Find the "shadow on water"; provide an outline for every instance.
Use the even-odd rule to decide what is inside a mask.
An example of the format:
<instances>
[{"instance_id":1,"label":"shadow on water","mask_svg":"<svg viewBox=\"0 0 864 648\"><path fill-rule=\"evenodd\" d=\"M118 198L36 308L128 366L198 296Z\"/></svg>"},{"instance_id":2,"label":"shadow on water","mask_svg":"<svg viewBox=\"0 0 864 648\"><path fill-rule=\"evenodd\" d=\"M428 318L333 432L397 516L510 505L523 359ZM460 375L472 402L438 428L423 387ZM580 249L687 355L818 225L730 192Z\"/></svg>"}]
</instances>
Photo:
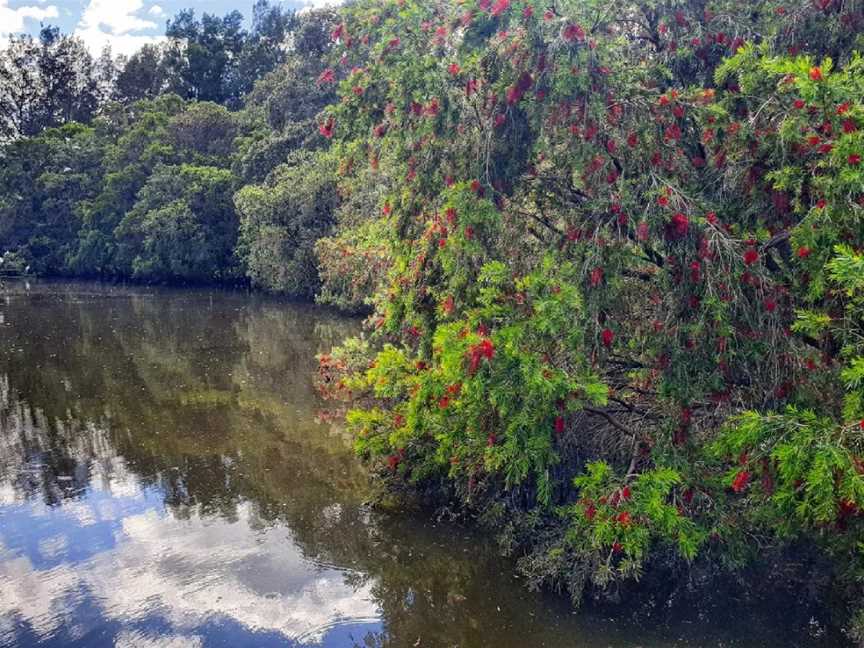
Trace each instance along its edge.
<instances>
[{"instance_id":1,"label":"shadow on water","mask_svg":"<svg viewBox=\"0 0 864 648\"><path fill-rule=\"evenodd\" d=\"M705 619L695 612L657 613L663 622L647 627L633 620L615 621L597 613L574 613L565 600L526 591L488 540L461 528L433 525L411 516L388 517L368 511L368 483L343 432L322 422L312 382L314 355L358 330L358 322L317 309L232 292L105 287L87 283L8 284L0 302L0 646L153 646L496 647L837 646L839 639L787 623L782 614L733 603Z\"/></svg>"}]
</instances>

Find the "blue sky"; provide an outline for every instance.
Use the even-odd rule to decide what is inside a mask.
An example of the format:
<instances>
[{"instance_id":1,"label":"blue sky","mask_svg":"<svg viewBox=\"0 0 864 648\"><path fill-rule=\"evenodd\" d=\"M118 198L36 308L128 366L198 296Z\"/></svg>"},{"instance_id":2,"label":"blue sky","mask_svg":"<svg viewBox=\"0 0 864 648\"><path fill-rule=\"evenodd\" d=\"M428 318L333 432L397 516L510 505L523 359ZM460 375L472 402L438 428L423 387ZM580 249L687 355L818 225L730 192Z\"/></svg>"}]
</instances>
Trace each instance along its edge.
<instances>
[{"instance_id":1,"label":"blue sky","mask_svg":"<svg viewBox=\"0 0 864 648\"><path fill-rule=\"evenodd\" d=\"M105 45L110 45L114 54L129 54L147 43L156 42L164 32L166 18L185 8L194 8L198 13L207 12L221 15L235 9L249 17L254 0L7 0L0 0L0 42L11 33L37 33L41 22L59 26L66 33L74 33L80 36L94 53L98 54ZM337 4L332 0L270 0L291 8Z\"/></svg>"}]
</instances>

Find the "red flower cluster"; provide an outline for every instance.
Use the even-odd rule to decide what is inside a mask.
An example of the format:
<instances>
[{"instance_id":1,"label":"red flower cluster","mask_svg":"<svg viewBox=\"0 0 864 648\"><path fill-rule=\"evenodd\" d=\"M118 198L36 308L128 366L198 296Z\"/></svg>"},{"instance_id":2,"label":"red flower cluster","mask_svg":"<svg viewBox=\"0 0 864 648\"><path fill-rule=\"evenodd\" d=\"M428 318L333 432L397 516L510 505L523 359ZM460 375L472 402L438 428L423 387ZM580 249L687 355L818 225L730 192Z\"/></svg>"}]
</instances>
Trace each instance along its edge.
<instances>
[{"instance_id":1,"label":"red flower cluster","mask_svg":"<svg viewBox=\"0 0 864 648\"><path fill-rule=\"evenodd\" d=\"M318 78L318 84L329 83L333 83L335 80L335 72L329 68L324 70Z\"/></svg>"},{"instance_id":2,"label":"red flower cluster","mask_svg":"<svg viewBox=\"0 0 864 648\"><path fill-rule=\"evenodd\" d=\"M470 348L470 365L469 372L472 374L476 373L481 360L485 358L490 361L494 358L495 352L495 348L493 343L490 339L485 339Z\"/></svg>"},{"instance_id":3,"label":"red flower cluster","mask_svg":"<svg viewBox=\"0 0 864 648\"><path fill-rule=\"evenodd\" d=\"M744 263L749 266L752 265L758 261L760 257L758 252L755 248L749 247L745 252L743 256Z\"/></svg>"},{"instance_id":4,"label":"red flower cluster","mask_svg":"<svg viewBox=\"0 0 864 648\"><path fill-rule=\"evenodd\" d=\"M681 213L677 213L671 218L667 233L668 231L668 238L675 240L679 240L684 238L688 235L689 229L689 218L685 215Z\"/></svg>"},{"instance_id":5,"label":"red flower cluster","mask_svg":"<svg viewBox=\"0 0 864 648\"><path fill-rule=\"evenodd\" d=\"M508 104L513 105L519 102L523 98L524 94L530 90L534 82L532 75L526 71L521 74L517 82L506 90L506 99Z\"/></svg>"},{"instance_id":6,"label":"red flower cluster","mask_svg":"<svg viewBox=\"0 0 864 648\"><path fill-rule=\"evenodd\" d=\"M319 125L319 131L321 135L328 139L332 138L334 133L335 125L335 120L331 115L323 124Z\"/></svg>"},{"instance_id":7,"label":"red flower cluster","mask_svg":"<svg viewBox=\"0 0 864 648\"><path fill-rule=\"evenodd\" d=\"M745 490L751 478L751 473L746 470L742 470L737 474L733 480L732 485L732 490L736 493L740 493Z\"/></svg>"},{"instance_id":8,"label":"red flower cluster","mask_svg":"<svg viewBox=\"0 0 864 648\"><path fill-rule=\"evenodd\" d=\"M614 338L615 336L613 331L607 328L603 330L601 335L603 347L604 346L607 348L611 348L614 342Z\"/></svg>"},{"instance_id":9,"label":"red flower cluster","mask_svg":"<svg viewBox=\"0 0 864 648\"><path fill-rule=\"evenodd\" d=\"M499 16L508 10L510 6L510 0L497 0L491 11L491 16Z\"/></svg>"},{"instance_id":10,"label":"red flower cluster","mask_svg":"<svg viewBox=\"0 0 864 648\"><path fill-rule=\"evenodd\" d=\"M554 428L556 435L562 435L565 430L565 419L561 416L557 416L554 423Z\"/></svg>"},{"instance_id":11,"label":"red flower cluster","mask_svg":"<svg viewBox=\"0 0 864 648\"><path fill-rule=\"evenodd\" d=\"M566 41L571 42L577 41L580 42L584 42L585 38L585 33L582 27L575 23L569 23L563 28L562 36Z\"/></svg>"}]
</instances>

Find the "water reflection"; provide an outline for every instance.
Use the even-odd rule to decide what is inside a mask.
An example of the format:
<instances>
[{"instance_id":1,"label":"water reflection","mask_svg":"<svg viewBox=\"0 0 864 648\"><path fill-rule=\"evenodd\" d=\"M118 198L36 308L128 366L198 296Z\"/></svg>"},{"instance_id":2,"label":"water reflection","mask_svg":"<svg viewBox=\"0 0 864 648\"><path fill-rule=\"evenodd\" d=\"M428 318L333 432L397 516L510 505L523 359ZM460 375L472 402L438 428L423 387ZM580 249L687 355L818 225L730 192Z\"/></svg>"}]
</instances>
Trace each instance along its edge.
<instances>
[{"instance_id":1,"label":"water reflection","mask_svg":"<svg viewBox=\"0 0 864 648\"><path fill-rule=\"evenodd\" d=\"M315 422L318 403L311 385L314 356L356 329L356 323L316 310L231 293L94 287L86 284L14 284L0 302L0 646L186 646L463 647L752 646L836 645L836 638L813 638L789 626L773 627L762 617L734 623L682 623L650 629L572 613L563 601L527 593L484 541L452 528L437 528L404 518L390 519L371 514L363 504L368 495L366 480L341 433Z\"/></svg>"}]
</instances>

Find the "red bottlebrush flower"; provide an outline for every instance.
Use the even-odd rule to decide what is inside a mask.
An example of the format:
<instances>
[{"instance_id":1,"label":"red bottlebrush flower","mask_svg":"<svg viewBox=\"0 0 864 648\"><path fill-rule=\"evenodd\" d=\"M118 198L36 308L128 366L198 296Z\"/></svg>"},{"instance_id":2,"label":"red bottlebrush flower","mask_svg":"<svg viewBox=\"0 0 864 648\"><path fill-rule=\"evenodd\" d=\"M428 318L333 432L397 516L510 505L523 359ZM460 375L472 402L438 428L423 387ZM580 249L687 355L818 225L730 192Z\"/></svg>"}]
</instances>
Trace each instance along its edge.
<instances>
[{"instance_id":1,"label":"red bottlebrush flower","mask_svg":"<svg viewBox=\"0 0 864 648\"><path fill-rule=\"evenodd\" d=\"M637 237L638 241L644 242L648 241L650 232L647 222L643 221L638 224L636 229Z\"/></svg>"},{"instance_id":2,"label":"red bottlebrush flower","mask_svg":"<svg viewBox=\"0 0 864 648\"><path fill-rule=\"evenodd\" d=\"M797 256L802 259L806 259L812 254L812 250L808 247L804 246L800 246L797 251Z\"/></svg>"},{"instance_id":3,"label":"red bottlebrush flower","mask_svg":"<svg viewBox=\"0 0 864 648\"><path fill-rule=\"evenodd\" d=\"M847 160L850 165L856 166L860 164L862 158L861 155L857 154L852 154L848 156Z\"/></svg>"},{"instance_id":4,"label":"red bottlebrush flower","mask_svg":"<svg viewBox=\"0 0 864 648\"><path fill-rule=\"evenodd\" d=\"M391 206L387 203L386 202L382 209L382 212L384 216L388 216L391 212Z\"/></svg>"},{"instance_id":5,"label":"red bottlebrush flower","mask_svg":"<svg viewBox=\"0 0 864 648\"><path fill-rule=\"evenodd\" d=\"M588 521L592 521L596 515L597 510L593 503L588 503L584 509L584 515Z\"/></svg>"},{"instance_id":6,"label":"red bottlebrush flower","mask_svg":"<svg viewBox=\"0 0 864 648\"><path fill-rule=\"evenodd\" d=\"M810 79L817 82L823 80L823 75L820 67L814 67L810 69L809 74Z\"/></svg>"},{"instance_id":7,"label":"red bottlebrush flower","mask_svg":"<svg viewBox=\"0 0 864 648\"><path fill-rule=\"evenodd\" d=\"M492 447L496 445L497 443L497 439L496 434L492 433L488 435L487 440L487 445L488 447Z\"/></svg>"},{"instance_id":8,"label":"red bottlebrush flower","mask_svg":"<svg viewBox=\"0 0 864 648\"><path fill-rule=\"evenodd\" d=\"M321 73L318 78L318 84L331 83L335 82L335 73L333 69L328 68Z\"/></svg>"},{"instance_id":9,"label":"red bottlebrush flower","mask_svg":"<svg viewBox=\"0 0 864 648\"><path fill-rule=\"evenodd\" d=\"M352 89L353 94L356 96L361 96L364 92L364 88L361 86L354 86Z\"/></svg>"},{"instance_id":10,"label":"red bottlebrush flower","mask_svg":"<svg viewBox=\"0 0 864 648\"><path fill-rule=\"evenodd\" d=\"M625 526L629 526L632 521L631 514L627 511L622 511L617 515L617 520L621 525Z\"/></svg>"},{"instance_id":11,"label":"red bottlebrush flower","mask_svg":"<svg viewBox=\"0 0 864 648\"><path fill-rule=\"evenodd\" d=\"M615 336L613 331L607 328L603 330L601 335L602 341L603 346L607 348L611 348L614 342L614 338Z\"/></svg>"},{"instance_id":12,"label":"red bottlebrush flower","mask_svg":"<svg viewBox=\"0 0 864 648\"><path fill-rule=\"evenodd\" d=\"M382 138L386 134L387 130L387 124L383 123L374 127L373 133L376 138Z\"/></svg>"},{"instance_id":13,"label":"red bottlebrush flower","mask_svg":"<svg viewBox=\"0 0 864 648\"><path fill-rule=\"evenodd\" d=\"M492 8L491 13L492 16L499 16L508 10L510 6L510 0L498 0Z\"/></svg>"},{"instance_id":14,"label":"red bottlebrush flower","mask_svg":"<svg viewBox=\"0 0 864 648\"><path fill-rule=\"evenodd\" d=\"M396 37L395 37L388 42L388 48L391 50L398 48L400 46L401 42L400 38Z\"/></svg>"},{"instance_id":15,"label":"red bottlebrush flower","mask_svg":"<svg viewBox=\"0 0 864 648\"><path fill-rule=\"evenodd\" d=\"M592 287L597 287L602 283L604 276L604 271L602 267L598 267L591 270L590 281Z\"/></svg>"},{"instance_id":16,"label":"red bottlebrush flower","mask_svg":"<svg viewBox=\"0 0 864 648\"><path fill-rule=\"evenodd\" d=\"M623 546L617 541L613 543L612 548L613 553L618 554L620 554L623 550Z\"/></svg>"},{"instance_id":17,"label":"red bottlebrush flower","mask_svg":"<svg viewBox=\"0 0 864 648\"><path fill-rule=\"evenodd\" d=\"M769 312L774 312L777 307L777 302L770 298L766 298L764 302L765 309Z\"/></svg>"},{"instance_id":18,"label":"red bottlebrush flower","mask_svg":"<svg viewBox=\"0 0 864 648\"><path fill-rule=\"evenodd\" d=\"M337 41L344 37L347 33L347 29L344 23L343 23L334 28L331 32L331 38L333 41Z\"/></svg>"},{"instance_id":19,"label":"red bottlebrush flower","mask_svg":"<svg viewBox=\"0 0 864 648\"><path fill-rule=\"evenodd\" d=\"M672 124L667 127L664 133L664 139L668 141L676 141L680 139L682 134L681 129L677 124Z\"/></svg>"},{"instance_id":20,"label":"red bottlebrush flower","mask_svg":"<svg viewBox=\"0 0 864 648\"><path fill-rule=\"evenodd\" d=\"M743 256L744 263L749 266L752 265L758 261L760 257L758 251L752 248L747 249Z\"/></svg>"},{"instance_id":21,"label":"red bottlebrush flower","mask_svg":"<svg viewBox=\"0 0 864 648\"><path fill-rule=\"evenodd\" d=\"M621 498L624 502L625 501L629 500L631 496L631 491L629 487L630 486L626 486L622 489L621 494Z\"/></svg>"},{"instance_id":22,"label":"red bottlebrush flower","mask_svg":"<svg viewBox=\"0 0 864 648\"><path fill-rule=\"evenodd\" d=\"M388 456L387 460L389 469L393 472L395 472L401 460L402 459L396 454Z\"/></svg>"},{"instance_id":23,"label":"red bottlebrush flower","mask_svg":"<svg viewBox=\"0 0 864 648\"><path fill-rule=\"evenodd\" d=\"M470 373L475 374L481 360L485 358L490 361L494 358L495 352L495 347L491 340L485 339L470 348Z\"/></svg>"},{"instance_id":24,"label":"red bottlebrush flower","mask_svg":"<svg viewBox=\"0 0 864 648\"><path fill-rule=\"evenodd\" d=\"M438 402L438 405L440 409L447 409L450 403L450 401L449 397L444 397L440 398Z\"/></svg>"},{"instance_id":25,"label":"red bottlebrush flower","mask_svg":"<svg viewBox=\"0 0 864 648\"><path fill-rule=\"evenodd\" d=\"M454 310L454 299L450 294L442 301L442 309L446 315L452 314Z\"/></svg>"},{"instance_id":26,"label":"red bottlebrush flower","mask_svg":"<svg viewBox=\"0 0 864 648\"><path fill-rule=\"evenodd\" d=\"M805 108L806 104L805 100L799 99L795 99L794 104L795 108L800 110L801 109Z\"/></svg>"},{"instance_id":27,"label":"red bottlebrush flower","mask_svg":"<svg viewBox=\"0 0 864 648\"><path fill-rule=\"evenodd\" d=\"M680 104L676 104L673 108L672 112L675 117L680 119L684 117L685 113L685 107Z\"/></svg>"},{"instance_id":28,"label":"red bottlebrush flower","mask_svg":"<svg viewBox=\"0 0 864 648\"><path fill-rule=\"evenodd\" d=\"M522 16L527 19L532 17L534 12L534 8L530 5L528 5L523 9Z\"/></svg>"},{"instance_id":29,"label":"red bottlebrush flower","mask_svg":"<svg viewBox=\"0 0 864 648\"><path fill-rule=\"evenodd\" d=\"M628 134L627 143L630 148L636 148L638 145L638 135L634 132Z\"/></svg>"},{"instance_id":30,"label":"red bottlebrush flower","mask_svg":"<svg viewBox=\"0 0 864 648\"><path fill-rule=\"evenodd\" d=\"M496 128L500 128L502 126L506 123L506 115L502 113L500 113L495 117L494 124Z\"/></svg>"},{"instance_id":31,"label":"red bottlebrush flower","mask_svg":"<svg viewBox=\"0 0 864 648\"><path fill-rule=\"evenodd\" d=\"M706 215L706 219L708 223L712 225L716 225L718 222L718 218L715 212L710 212Z\"/></svg>"},{"instance_id":32,"label":"red bottlebrush flower","mask_svg":"<svg viewBox=\"0 0 864 648\"><path fill-rule=\"evenodd\" d=\"M751 478L751 473L746 470L742 470L735 476L731 485L732 489L735 493L740 493L745 490Z\"/></svg>"},{"instance_id":33,"label":"red bottlebrush flower","mask_svg":"<svg viewBox=\"0 0 864 648\"><path fill-rule=\"evenodd\" d=\"M516 83L508 88L506 92L506 99L508 104L513 105L519 102L527 91L532 87L534 81L532 75L526 71L522 73Z\"/></svg>"},{"instance_id":34,"label":"red bottlebrush flower","mask_svg":"<svg viewBox=\"0 0 864 648\"><path fill-rule=\"evenodd\" d=\"M819 150L820 154L826 154L830 153L833 149L833 145L829 143L826 143L819 147Z\"/></svg>"},{"instance_id":35,"label":"red bottlebrush flower","mask_svg":"<svg viewBox=\"0 0 864 648\"><path fill-rule=\"evenodd\" d=\"M484 190L479 180L473 180L471 183L471 190L479 197L483 197L484 193Z\"/></svg>"},{"instance_id":36,"label":"red bottlebrush flower","mask_svg":"<svg viewBox=\"0 0 864 648\"><path fill-rule=\"evenodd\" d=\"M615 141L616 140L610 139L608 141L607 139L606 147L607 151L610 155L614 155L617 149L617 145Z\"/></svg>"},{"instance_id":37,"label":"red bottlebrush flower","mask_svg":"<svg viewBox=\"0 0 864 648\"><path fill-rule=\"evenodd\" d=\"M659 197L657 201L659 206L665 207L669 205L669 200L668 196L664 195L663 195Z\"/></svg>"},{"instance_id":38,"label":"red bottlebrush flower","mask_svg":"<svg viewBox=\"0 0 864 648\"><path fill-rule=\"evenodd\" d=\"M473 238L474 232L472 227L467 225L464 231L464 235L467 240L471 240Z\"/></svg>"},{"instance_id":39,"label":"red bottlebrush flower","mask_svg":"<svg viewBox=\"0 0 864 648\"><path fill-rule=\"evenodd\" d=\"M669 238L676 239L683 239L689 234L689 218L685 215L681 213L677 213L671 218L668 230Z\"/></svg>"},{"instance_id":40,"label":"red bottlebrush flower","mask_svg":"<svg viewBox=\"0 0 864 648\"><path fill-rule=\"evenodd\" d=\"M449 72L452 76L457 76L461 71L461 70L460 66L456 63L452 63L448 68Z\"/></svg>"},{"instance_id":41,"label":"red bottlebrush flower","mask_svg":"<svg viewBox=\"0 0 864 648\"><path fill-rule=\"evenodd\" d=\"M690 277L692 283L697 284L701 282L701 264L697 261L693 261L690 265Z\"/></svg>"},{"instance_id":42,"label":"red bottlebrush flower","mask_svg":"<svg viewBox=\"0 0 864 648\"><path fill-rule=\"evenodd\" d=\"M853 133L857 131L857 125L852 119L848 119L843 121L843 129L844 133L848 134Z\"/></svg>"},{"instance_id":43,"label":"red bottlebrush flower","mask_svg":"<svg viewBox=\"0 0 864 648\"><path fill-rule=\"evenodd\" d=\"M445 213L446 221L452 226L456 224L457 220L457 211L453 208L448 208Z\"/></svg>"},{"instance_id":44,"label":"red bottlebrush flower","mask_svg":"<svg viewBox=\"0 0 864 648\"><path fill-rule=\"evenodd\" d=\"M821 199L817 201L816 206L820 210L825 208L827 206L827 202L825 199Z\"/></svg>"},{"instance_id":45,"label":"red bottlebrush flower","mask_svg":"<svg viewBox=\"0 0 864 648\"><path fill-rule=\"evenodd\" d=\"M394 425L397 429L398 428L402 427L405 423L405 419L404 418L401 414L397 414L394 418Z\"/></svg>"},{"instance_id":46,"label":"red bottlebrush flower","mask_svg":"<svg viewBox=\"0 0 864 648\"><path fill-rule=\"evenodd\" d=\"M554 426L555 434L560 436L564 433L565 429L565 419L561 416L555 417Z\"/></svg>"},{"instance_id":47,"label":"red bottlebrush flower","mask_svg":"<svg viewBox=\"0 0 864 648\"><path fill-rule=\"evenodd\" d=\"M562 32L562 36L566 41L571 42L577 41L580 42L584 42L585 37L585 33L582 27L575 23L568 23L564 28Z\"/></svg>"},{"instance_id":48,"label":"red bottlebrush flower","mask_svg":"<svg viewBox=\"0 0 864 648\"><path fill-rule=\"evenodd\" d=\"M319 125L319 133L328 139L332 138L333 136L335 125L335 120L331 115L323 124Z\"/></svg>"},{"instance_id":49,"label":"red bottlebrush flower","mask_svg":"<svg viewBox=\"0 0 864 648\"><path fill-rule=\"evenodd\" d=\"M851 108L851 103L847 101L842 103L837 107L836 112L837 115L842 115L849 111L850 106Z\"/></svg>"}]
</instances>

